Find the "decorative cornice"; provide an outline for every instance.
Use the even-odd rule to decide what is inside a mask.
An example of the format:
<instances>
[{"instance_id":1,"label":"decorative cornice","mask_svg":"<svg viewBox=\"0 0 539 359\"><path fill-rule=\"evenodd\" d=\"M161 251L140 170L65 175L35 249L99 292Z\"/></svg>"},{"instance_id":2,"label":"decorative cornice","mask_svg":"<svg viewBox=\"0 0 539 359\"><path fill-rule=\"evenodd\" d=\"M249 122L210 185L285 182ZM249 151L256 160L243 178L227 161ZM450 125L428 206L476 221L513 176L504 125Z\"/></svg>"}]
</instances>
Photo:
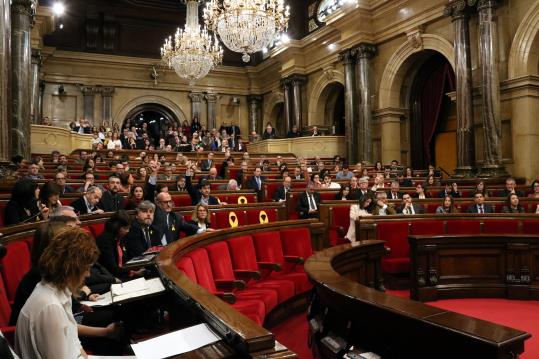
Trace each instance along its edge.
<instances>
[{"instance_id":1,"label":"decorative cornice","mask_svg":"<svg viewBox=\"0 0 539 359\"><path fill-rule=\"evenodd\" d=\"M368 43L361 43L354 49L357 49L357 57L360 58L365 58L370 59L377 55L377 49L376 45Z\"/></svg>"},{"instance_id":2,"label":"decorative cornice","mask_svg":"<svg viewBox=\"0 0 539 359\"><path fill-rule=\"evenodd\" d=\"M339 54L339 61L346 65L349 64L355 64L357 59L357 50L355 49L346 49Z\"/></svg>"},{"instance_id":3,"label":"decorative cornice","mask_svg":"<svg viewBox=\"0 0 539 359\"><path fill-rule=\"evenodd\" d=\"M204 96L202 93L198 92L190 92L188 96L190 99L192 103L197 103L202 102Z\"/></svg>"},{"instance_id":4,"label":"decorative cornice","mask_svg":"<svg viewBox=\"0 0 539 359\"><path fill-rule=\"evenodd\" d=\"M468 5L471 6L477 6L477 10L479 11L483 9L491 8L492 9L496 9L498 6L499 1L497 0L467 0Z\"/></svg>"},{"instance_id":5,"label":"decorative cornice","mask_svg":"<svg viewBox=\"0 0 539 359\"><path fill-rule=\"evenodd\" d=\"M216 103L218 99L218 94L212 93L206 93L204 97L208 103Z\"/></svg>"},{"instance_id":6,"label":"decorative cornice","mask_svg":"<svg viewBox=\"0 0 539 359\"><path fill-rule=\"evenodd\" d=\"M423 49L423 43L422 34L423 34L425 30L425 26L421 25L411 31L406 33L408 40L409 45L413 48L418 50L418 51Z\"/></svg>"},{"instance_id":7,"label":"decorative cornice","mask_svg":"<svg viewBox=\"0 0 539 359\"><path fill-rule=\"evenodd\" d=\"M32 17L34 14L34 7L33 9L34 2L31 0L12 0L11 7L11 12L12 14L21 15Z\"/></svg>"},{"instance_id":8,"label":"decorative cornice","mask_svg":"<svg viewBox=\"0 0 539 359\"><path fill-rule=\"evenodd\" d=\"M116 89L112 86L106 86L102 87L100 92L103 97L111 97L115 90Z\"/></svg>"},{"instance_id":9,"label":"decorative cornice","mask_svg":"<svg viewBox=\"0 0 539 359\"><path fill-rule=\"evenodd\" d=\"M456 0L449 4L444 8L444 15L452 18L452 21L469 17L469 8L467 4L466 0Z\"/></svg>"}]
</instances>

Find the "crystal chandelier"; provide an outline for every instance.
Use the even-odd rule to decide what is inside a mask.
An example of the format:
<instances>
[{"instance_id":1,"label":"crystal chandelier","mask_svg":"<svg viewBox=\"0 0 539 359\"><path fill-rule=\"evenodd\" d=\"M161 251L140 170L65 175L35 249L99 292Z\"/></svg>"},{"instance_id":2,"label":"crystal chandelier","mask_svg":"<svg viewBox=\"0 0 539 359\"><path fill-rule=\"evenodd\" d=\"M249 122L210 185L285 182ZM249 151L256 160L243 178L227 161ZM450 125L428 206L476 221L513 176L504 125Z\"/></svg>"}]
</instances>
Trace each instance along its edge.
<instances>
[{"instance_id":1,"label":"crystal chandelier","mask_svg":"<svg viewBox=\"0 0 539 359\"><path fill-rule=\"evenodd\" d=\"M242 58L244 62L249 62L250 58L249 54L259 51L271 44L275 37L275 34L282 32L287 28L289 17L289 6L284 7L284 0L210 0L204 10L204 19L207 26L214 31L216 31L224 44L231 50L235 52L243 53Z\"/></svg>"},{"instance_id":2,"label":"crystal chandelier","mask_svg":"<svg viewBox=\"0 0 539 359\"><path fill-rule=\"evenodd\" d=\"M212 38L205 27L201 30L199 23L198 12L198 4L200 0L184 0L187 8L185 30L178 28L173 41L171 36L165 40L165 44L161 49L161 55L164 63L175 70L179 77L188 79L191 87L196 81L206 76L210 70L211 70L222 61L223 51L216 38Z\"/></svg>"}]
</instances>

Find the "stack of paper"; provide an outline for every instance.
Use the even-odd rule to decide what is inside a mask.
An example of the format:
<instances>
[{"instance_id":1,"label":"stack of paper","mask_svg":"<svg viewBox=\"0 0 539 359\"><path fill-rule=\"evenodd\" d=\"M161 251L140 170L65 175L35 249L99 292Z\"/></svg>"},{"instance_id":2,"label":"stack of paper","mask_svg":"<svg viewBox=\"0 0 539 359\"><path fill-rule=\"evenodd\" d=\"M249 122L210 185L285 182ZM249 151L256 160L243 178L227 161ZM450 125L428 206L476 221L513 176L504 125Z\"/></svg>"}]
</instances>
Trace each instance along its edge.
<instances>
[{"instance_id":1,"label":"stack of paper","mask_svg":"<svg viewBox=\"0 0 539 359\"><path fill-rule=\"evenodd\" d=\"M123 301L127 299L135 298L164 291L166 290L159 278L154 278L147 280L144 278L140 278L119 284L111 284L111 291L100 295L97 301L82 301L81 304L93 307L104 306Z\"/></svg>"}]
</instances>

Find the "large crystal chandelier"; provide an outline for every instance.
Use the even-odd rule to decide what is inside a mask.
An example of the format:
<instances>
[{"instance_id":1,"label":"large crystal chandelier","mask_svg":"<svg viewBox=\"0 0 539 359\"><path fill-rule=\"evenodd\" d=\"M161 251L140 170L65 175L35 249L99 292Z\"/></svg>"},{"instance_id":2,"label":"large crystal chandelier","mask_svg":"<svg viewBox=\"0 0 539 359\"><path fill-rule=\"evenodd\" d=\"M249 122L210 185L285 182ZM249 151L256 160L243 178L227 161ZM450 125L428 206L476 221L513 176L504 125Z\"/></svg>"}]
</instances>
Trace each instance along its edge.
<instances>
[{"instance_id":1,"label":"large crystal chandelier","mask_svg":"<svg viewBox=\"0 0 539 359\"><path fill-rule=\"evenodd\" d=\"M214 31L216 31L224 44L231 50L236 52L243 53L242 58L244 62L249 62L250 58L249 54L259 51L269 46L275 38L275 34L282 32L286 29L289 18L289 7L284 5L284 0L210 0L204 10L204 19L207 26Z\"/></svg>"},{"instance_id":2,"label":"large crystal chandelier","mask_svg":"<svg viewBox=\"0 0 539 359\"><path fill-rule=\"evenodd\" d=\"M183 0L186 4L187 9L186 16L186 23L184 31L178 28L173 41L171 36L165 40L165 44L161 49L161 55L164 63L168 66L174 69L179 76L188 80L191 87L198 80L206 76L208 72L222 61L223 51L218 42L216 37L212 38L205 27L201 30L199 23L198 10L198 4L200 0Z\"/></svg>"}]
</instances>

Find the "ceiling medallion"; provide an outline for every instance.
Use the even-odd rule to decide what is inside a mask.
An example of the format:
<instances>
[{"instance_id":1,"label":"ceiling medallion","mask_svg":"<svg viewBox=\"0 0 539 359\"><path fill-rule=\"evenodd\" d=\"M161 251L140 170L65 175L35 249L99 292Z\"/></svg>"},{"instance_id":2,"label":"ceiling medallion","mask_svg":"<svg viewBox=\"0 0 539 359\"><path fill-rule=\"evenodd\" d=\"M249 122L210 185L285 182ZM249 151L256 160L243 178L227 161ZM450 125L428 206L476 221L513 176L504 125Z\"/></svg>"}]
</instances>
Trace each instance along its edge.
<instances>
[{"instance_id":1,"label":"ceiling medallion","mask_svg":"<svg viewBox=\"0 0 539 359\"><path fill-rule=\"evenodd\" d=\"M186 19L186 24L184 30L178 28L173 41L172 36L165 40L165 44L161 49L161 55L164 63L175 70L179 77L189 80L189 85L193 86L196 81L204 77L216 66L222 61L223 51L218 42L216 37L212 38L205 27L201 28L199 24L198 11L198 6L199 0L184 0L187 8Z\"/></svg>"},{"instance_id":2,"label":"ceiling medallion","mask_svg":"<svg viewBox=\"0 0 539 359\"><path fill-rule=\"evenodd\" d=\"M250 54L260 51L270 46L278 34L286 30L290 14L289 7L284 5L284 0L210 0L204 10L204 19L207 26L218 34L222 42L232 51L242 53L242 59L245 63L250 61Z\"/></svg>"}]
</instances>

